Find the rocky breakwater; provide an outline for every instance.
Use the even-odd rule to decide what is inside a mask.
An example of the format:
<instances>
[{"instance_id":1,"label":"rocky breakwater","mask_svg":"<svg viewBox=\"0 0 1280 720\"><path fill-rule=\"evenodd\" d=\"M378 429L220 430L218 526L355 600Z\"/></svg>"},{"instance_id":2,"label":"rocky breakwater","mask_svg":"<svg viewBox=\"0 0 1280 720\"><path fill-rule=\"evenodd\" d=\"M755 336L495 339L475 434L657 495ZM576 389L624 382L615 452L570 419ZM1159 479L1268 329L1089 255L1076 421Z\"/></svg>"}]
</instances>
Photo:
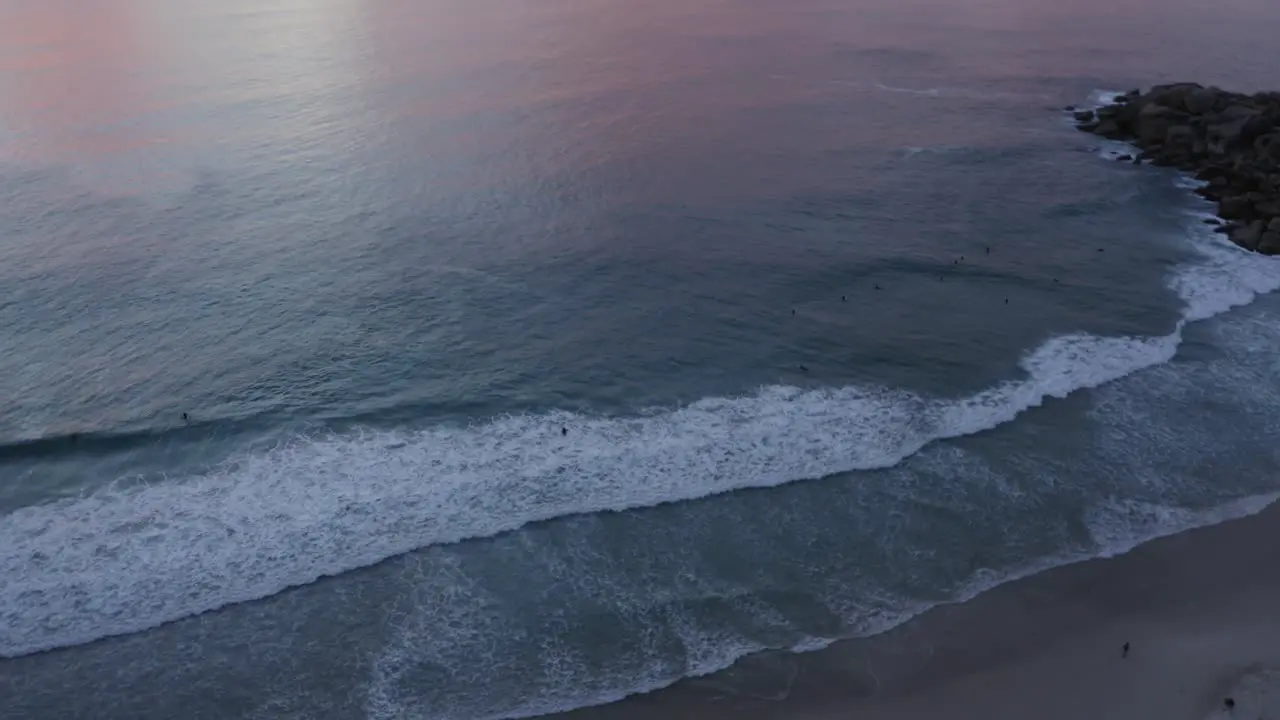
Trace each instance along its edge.
<instances>
[{"instance_id":1,"label":"rocky breakwater","mask_svg":"<svg viewBox=\"0 0 1280 720\"><path fill-rule=\"evenodd\" d=\"M1154 86L1145 93L1136 90L1115 97L1112 103L1094 110L1075 110L1079 130L1136 145L1140 152L1130 160L1180 168L1208 184L1195 192L1217 203L1219 216L1226 222L1219 229L1242 248L1270 255L1280 254L1280 93L1239 94L1193 83Z\"/></svg>"}]
</instances>

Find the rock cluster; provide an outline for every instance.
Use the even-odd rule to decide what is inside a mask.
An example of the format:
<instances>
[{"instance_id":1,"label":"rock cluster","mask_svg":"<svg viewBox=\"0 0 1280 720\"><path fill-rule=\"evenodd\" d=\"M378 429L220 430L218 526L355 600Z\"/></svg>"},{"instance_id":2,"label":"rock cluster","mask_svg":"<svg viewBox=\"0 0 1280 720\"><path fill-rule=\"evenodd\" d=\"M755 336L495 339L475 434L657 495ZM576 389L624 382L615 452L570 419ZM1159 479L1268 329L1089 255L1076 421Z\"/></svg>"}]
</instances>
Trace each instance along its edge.
<instances>
[{"instance_id":1,"label":"rock cluster","mask_svg":"<svg viewBox=\"0 0 1280 720\"><path fill-rule=\"evenodd\" d=\"M1218 204L1218 215L1227 222L1220 229L1242 248L1270 255L1280 254L1280 93L1239 94L1191 82L1155 86L1144 93L1136 90L1115 97L1113 103L1094 110L1073 110L1079 129L1111 139L1129 141L1141 150L1133 161L1180 168L1208 184L1196 192Z\"/></svg>"}]
</instances>

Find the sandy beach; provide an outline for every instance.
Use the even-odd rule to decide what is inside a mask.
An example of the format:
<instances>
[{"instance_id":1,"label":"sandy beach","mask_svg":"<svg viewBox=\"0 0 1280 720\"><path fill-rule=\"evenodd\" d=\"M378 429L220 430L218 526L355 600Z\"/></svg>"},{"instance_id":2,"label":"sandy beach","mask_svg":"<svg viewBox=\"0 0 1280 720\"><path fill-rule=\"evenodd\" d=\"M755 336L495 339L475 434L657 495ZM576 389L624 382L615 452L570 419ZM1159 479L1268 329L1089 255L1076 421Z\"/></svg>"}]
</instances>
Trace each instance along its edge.
<instances>
[{"instance_id":1,"label":"sandy beach","mask_svg":"<svg viewBox=\"0 0 1280 720\"><path fill-rule=\"evenodd\" d=\"M1099 720L1241 718L1256 720L1280 718L1280 506L1273 505L1257 515L1152 541L1123 555L1067 565L1003 585L966 602L939 607L879 636L844 641L812 653L773 653L754 656L717 675L687 681L662 691L564 715L575 720L708 717L901 719L905 718Z\"/></svg>"}]
</instances>

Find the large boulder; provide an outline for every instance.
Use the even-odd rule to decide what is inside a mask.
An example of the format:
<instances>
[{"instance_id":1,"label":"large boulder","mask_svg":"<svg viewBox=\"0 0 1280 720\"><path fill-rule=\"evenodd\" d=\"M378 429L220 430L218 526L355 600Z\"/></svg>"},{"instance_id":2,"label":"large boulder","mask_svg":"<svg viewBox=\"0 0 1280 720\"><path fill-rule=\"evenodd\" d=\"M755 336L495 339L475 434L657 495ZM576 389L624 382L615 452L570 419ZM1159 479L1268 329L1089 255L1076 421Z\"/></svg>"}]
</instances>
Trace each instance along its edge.
<instances>
[{"instance_id":1,"label":"large boulder","mask_svg":"<svg viewBox=\"0 0 1280 720\"><path fill-rule=\"evenodd\" d=\"M1235 147L1240 144L1242 131L1247 121L1245 118L1241 118L1211 125L1206 128L1206 142L1208 153L1215 155L1226 155Z\"/></svg>"},{"instance_id":2,"label":"large boulder","mask_svg":"<svg viewBox=\"0 0 1280 720\"><path fill-rule=\"evenodd\" d=\"M1256 250L1263 234L1263 222L1259 219L1247 225L1238 227L1231 232L1229 238L1236 244L1248 250Z\"/></svg>"},{"instance_id":3,"label":"large boulder","mask_svg":"<svg viewBox=\"0 0 1280 720\"><path fill-rule=\"evenodd\" d=\"M1253 139L1253 151L1257 153L1260 158L1270 158L1273 160L1280 160L1280 133L1273 132Z\"/></svg>"},{"instance_id":4,"label":"large boulder","mask_svg":"<svg viewBox=\"0 0 1280 720\"><path fill-rule=\"evenodd\" d=\"M1185 99L1194 92L1204 89L1201 85L1194 83L1176 83L1170 84L1153 86L1146 96L1148 100L1156 104L1167 108L1180 110L1186 108Z\"/></svg>"},{"instance_id":5,"label":"large boulder","mask_svg":"<svg viewBox=\"0 0 1280 720\"><path fill-rule=\"evenodd\" d=\"M1258 200L1253 203L1253 211L1256 215L1269 218L1280 216L1280 198L1272 197Z\"/></svg>"},{"instance_id":6,"label":"large boulder","mask_svg":"<svg viewBox=\"0 0 1280 720\"><path fill-rule=\"evenodd\" d=\"M1199 115L1209 112L1214 108L1223 92L1215 88L1200 88L1187 93L1183 100L1183 107L1192 114Z\"/></svg>"},{"instance_id":7,"label":"large boulder","mask_svg":"<svg viewBox=\"0 0 1280 720\"><path fill-rule=\"evenodd\" d=\"M1144 108L1150 103L1143 97L1131 97L1130 101L1124 105L1118 106L1118 113L1115 118L1117 122L1122 128L1128 132L1134 132L1134 127L1138 117Z\"/></svg>"},{"instance_id":8,"label":"large boulder","mask_svg":"<svg viewBox=\"0 0 1280 720\"><path fill-rule=\"evenodd\" d=\"M1215 184L1227 185L1227 177L1230 171L1228 167L1224 166L1221 162L1206 162L1198 171L1195 176L1197 179Z\"/></svg>"},{"instance_id":9,"label":"large boulder","mask_svg":"<svg viewBox=\"0 0 1280 720\"><path fill-rule=\"evenodd\" d=\"M1256 106L1237 102L1230 102L1221 110L1212 114L1209 118L1210 124L1216 124L1245 119L1261 114L1262 110Z\"/></svg>"},{"instance_id":10,"label":"large boulder","mask_svg":"<svg viewBox=\"0 0 1280 720\"><path fill-rule=\"evenodd\" d=\"M1261 234L1255 249L1259 252L1268 255L1273 255L1280 254L1280 232L1270 231L1266 231Z\"/></svg>"},{"instance_id":11,"label":"large boulder","mask_svg":"<svg viewBox=\"0 0 1280 720\"><path fill-rule=\"evenodd\" d=\"M1219 203L1218 215L1227 220L1245 219L1249 218L1253 212L1253 205L1247 197L1242 195L1229 195L1223 197Z\"/></svg>"},{"instance_id":12,"label":"large boulder","mask_svg":"<svg viewBox=\"0 0 1280 720\"><path fill-rule=\"evenodd\" d=\"M1125 134L1114 119L1105 119L1098 123L1092 132L1110 139L1123 139Z\"/></svg>"},{"instance_id":13,"label":"large boulder","mask_svg":"<svg viewBox=\"0 0 1280 720\"><path fill-rule=\"evenodd\" d=\"M1149 144L1163 142L1170 128L1176 125L1185 124L1187 117L1186 113L1158 104L1153 103L1145 106L1139 113L1134 123L1133 132L1143 144Z\"/></svg>"},{"instance_id":14,"label":"large boulder","mask_svg":"<svg viewBox=\"0 0 1280 720\"><path fill-rule=\"evenodd\" d=\"M1164 144L1173 147L1184 147L1188 149L1192 148L1195 144L1197 139L1195 131L1191 127L1184 125L1176 125L1167 130L1164 140Z\"/></svg>"},{"instance_id":15,"label":"large boulder","mask_svg":"<svg viewBox=\"0 0 1280 720\"><path fill-rule=\"evenodd\" d=\"M1271 133L1275 128L1275 124L1271 117L1259 114L1245 119L1240 132L1240 141L1247 145L1251 145L1261 136Z\"/></svg>"}]
</instances>

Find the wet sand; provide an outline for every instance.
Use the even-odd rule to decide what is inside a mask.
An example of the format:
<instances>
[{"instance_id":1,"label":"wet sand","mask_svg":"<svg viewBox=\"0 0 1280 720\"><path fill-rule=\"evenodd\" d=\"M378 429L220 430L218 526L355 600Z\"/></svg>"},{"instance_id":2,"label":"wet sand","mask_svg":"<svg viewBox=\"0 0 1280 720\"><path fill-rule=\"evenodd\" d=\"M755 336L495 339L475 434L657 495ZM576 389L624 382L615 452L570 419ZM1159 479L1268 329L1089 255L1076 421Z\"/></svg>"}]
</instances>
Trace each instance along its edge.
<instances>
[{"instance_id":1,"label":"wet sand","mask_svg":"<svg viewBox=\"0 0 1280 720\"><path fill-rule=\"evenodd\" d=\"M1002 585L967 602L936 608L882 635L845 641L812 653L766 653L748 658L720 674L686 681L657 692L558 716L567 720L627 720L643 718L857 718L863 720L934 718L989 720L1008 718L1119 720L1231 718L1280 720L1280 503L1254 516L1151 541L1121 556L1072 564ZM1235 701L1234 709L1226 709L1227 696Z\"/></svg>"}]
</instances>

